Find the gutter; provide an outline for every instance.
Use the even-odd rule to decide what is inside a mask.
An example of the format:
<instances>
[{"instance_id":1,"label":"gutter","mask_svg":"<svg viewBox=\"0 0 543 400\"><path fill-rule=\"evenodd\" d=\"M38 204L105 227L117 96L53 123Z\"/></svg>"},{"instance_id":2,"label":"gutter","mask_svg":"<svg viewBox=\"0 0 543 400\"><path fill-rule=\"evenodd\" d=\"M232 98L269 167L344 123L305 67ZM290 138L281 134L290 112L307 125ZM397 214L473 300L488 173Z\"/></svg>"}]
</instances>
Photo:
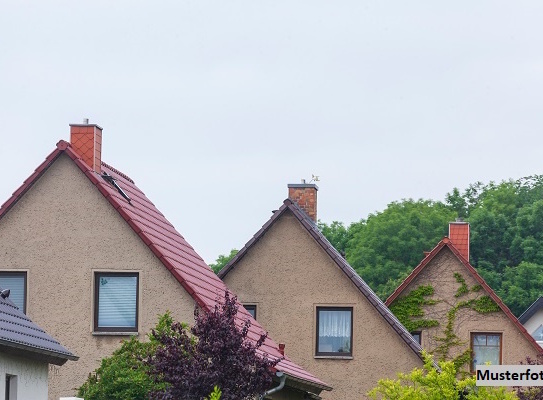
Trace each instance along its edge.
<instances>
[{"instance_id":1,"label":"gutter","mask_svg":"<svg viewBox=\"0 0 543 400\"><path fill-rule=\"evenodd\" d=\"M286 380L286 375L282 372L277 370L276 375L276 376L280 378L280 382L278 386L265 392L260 396L260 400L263 400L265 397L275 393L278 392L284 388Z\"/></svg>"}]
</instances>

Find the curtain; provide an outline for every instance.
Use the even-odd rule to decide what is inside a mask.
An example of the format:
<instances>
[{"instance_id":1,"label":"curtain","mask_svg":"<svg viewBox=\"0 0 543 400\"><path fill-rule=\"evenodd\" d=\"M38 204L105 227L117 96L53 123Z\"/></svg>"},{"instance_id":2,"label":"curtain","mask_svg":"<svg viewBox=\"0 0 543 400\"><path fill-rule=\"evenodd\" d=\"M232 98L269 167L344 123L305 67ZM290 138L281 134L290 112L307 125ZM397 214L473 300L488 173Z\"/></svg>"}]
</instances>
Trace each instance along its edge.
<instances>
[{"instance_id":1,"label":"curtain","mask_svg":"<svg viewBox=\"0 0 543 400\"><path fill-rule=\"evenodd\" d=\"M319 341L318 352L350 352L351 336L352 310L319 310Z\"/></svg>"}]
</instances>

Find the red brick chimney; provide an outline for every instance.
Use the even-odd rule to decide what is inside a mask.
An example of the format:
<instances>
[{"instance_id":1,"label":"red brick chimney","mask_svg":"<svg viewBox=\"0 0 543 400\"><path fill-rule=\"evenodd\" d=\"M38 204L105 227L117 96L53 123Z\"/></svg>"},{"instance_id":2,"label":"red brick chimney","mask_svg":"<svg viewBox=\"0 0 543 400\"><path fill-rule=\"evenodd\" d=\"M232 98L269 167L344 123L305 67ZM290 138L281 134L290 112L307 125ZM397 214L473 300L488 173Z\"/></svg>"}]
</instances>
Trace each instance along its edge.
<instances>
[{"instance_id":1,"label":"red brick chimney","mask_svg":"<svg viewBox=\"0 0 543 400\"><path fill-rule=\"evenodd\" d=\"M88 119L84 119L84 124L70 124L70 142L72 147L85 163L97 173L101 173L101 158L102 136L102 128L95 124L89 124Z\"/></svg>"},{"instance_id":2,"label":"red brick chimney","mask_svg":"<svg viewBox=\"0 0 543 400\"><path fill-rule=\"evenodd\" d=\"M451 242L465 259L469 262L469 248L470 232L469 223L465 222L459 217L455 222L449 222L449 234L448 236Z\"/></svg>"},{"instance_id":3,"label":"red brick chimney","mask_svg":"<svg viewBox=\"0 0 543 400\"><path fill-rule=\"evenodd\" d=\"M305 183L304 179L301 184L288 184L288 196L292 201L296 202L301 209L315 222L317 221L317 196L318 186L315 184Z\"/></svg>"}]
</instances>

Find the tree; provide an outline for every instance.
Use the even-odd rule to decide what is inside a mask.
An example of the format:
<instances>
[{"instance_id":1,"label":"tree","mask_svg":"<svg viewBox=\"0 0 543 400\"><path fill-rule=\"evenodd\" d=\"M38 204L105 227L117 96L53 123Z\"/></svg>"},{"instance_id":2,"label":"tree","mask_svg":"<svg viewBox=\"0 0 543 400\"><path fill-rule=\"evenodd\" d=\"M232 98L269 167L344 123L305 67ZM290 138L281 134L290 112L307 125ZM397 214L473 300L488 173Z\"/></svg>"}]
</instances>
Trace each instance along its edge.
<instances>
[{"instance_id":1,"label":"tree","mask_svg":"<svg viewBox=\"0 0 543 400\"><path fill-rule=\"evenodd\" d=\"M539 386L537 387L516 387L516 394L520 400L543 400L543 387ZM543 365L543 355L539 355L535 358L527 357L525 362L521 362L521 364L530 365Z\"/></svg>"},{"instance_id":2,"label":"tree","mask_svg":"<svg viewBox=\"0 0 543 400\"><path fill-rule=\"evenodd\" d=\"M172 324L172 331L168 333L152 332L160 343L155 354L147 359L146 363L150 369L150 374L159 382L166 382L165 387L152 393L151 398L156 400L177 399L203 399L217 386L222 390L221 400L234 400L251 399L265 391L272 383L272 369L281 359L271 360L265 355L258 355L257 351L265 341L267 334L262 334L256 344L247 339L251 320L246 320L238 330L235 320L238 309L237 300L226 292L224 302L215 306L213 310L206 312L195 311L195 325L189 330L183 325L176 323Z\"/></svg>"},{"instance_id":3,"label":"tree","mask_svg":"<svg viewBox=\"0 0 543 400\"><path fill-rule=\"evenodd\" d=\"M238 253L238 250L234 249L232 249L228 255L219 255L214 264L209 265L214 272L217 273Z\"/></svg>"},{"instance_id":4,"label":"tree","mask_svg":"<svg viewBox=\"0 0 543 400\"><path fill-rule=\"evenodd\" d=\"M504 388L476 386L475 375L462 380L457 379L457 371L452 362L448 361L439 363L440 371L434 369L432 358L427 353L423 353L425 361L423 369L416 368L408 374L398 373L398 379L386 379L378 381L378 386L370 391L368 395L371 399L390 400L484 400L512 400L517 399L514 393L508 391Z\"/></svg>"},{"instance_id":5,"label":"tree","mask_svg":"<svg viewBox=\"0 0 543 400\"><path fill-rule=\"evenodd\" d=\"M319 220L317 225L322 233L340 254L345 255L348 242L351 238L351 234L352 230L350 228L346 228L342 222L334 221L329 225Z\"/></svg>"},{"instance_id":6,"label":"tree","mask_svg":"<svg viewBox=\"0 0 543 400\"><path fill-rule=\"evenodd\" d=\"M448 223L455 218L455 212L451 210L442 203L425 200L409 200L390 203L386 210L369 216L363 227L357 226L348 244L346 253L347 259L353 267L381 298L386 298L423 258L423 251L430 250L446 235Z\"/></svg>"},{"instance_id":7,"label":"tree","mask_svg":"<svg viewBox=\"0 0 543 400\"><path fill-rule=\"evenodd\" d=\"M122 341L121 347L114 352L112 356L102 359L99 368L89 375L88 379L78 390L78 396L88 400L147 400L151 391L160 390L164 385L148 375L149 368L142 360L153 354L156 350L158 343L153 333L148 336L149 341L144 342L140 341L134 336L128 340ZM169 313L161 316L155 330L156 334L161 334L169 332L173 321Z\"/></svg>"}]
</instances>

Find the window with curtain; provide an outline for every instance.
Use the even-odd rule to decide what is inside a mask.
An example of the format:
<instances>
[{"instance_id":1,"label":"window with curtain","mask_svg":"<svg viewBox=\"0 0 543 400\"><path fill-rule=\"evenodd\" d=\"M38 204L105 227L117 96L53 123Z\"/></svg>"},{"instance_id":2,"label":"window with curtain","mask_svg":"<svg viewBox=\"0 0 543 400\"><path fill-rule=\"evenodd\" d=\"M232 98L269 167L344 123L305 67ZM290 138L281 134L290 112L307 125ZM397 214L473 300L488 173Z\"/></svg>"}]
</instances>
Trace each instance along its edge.
<instances>
[{"instance_id":1,"label":"window with curtain","mask_svg":"<svg viewBox=\"0 0 543 400\"><path fill-rule=\"evenodd\" d=\"M24 313L26 313L26 286L27 274L26 272L6 271L0 271L0 287L3 289L9 289L10 291L9 299Z\"/></svg>"},{"instance_id":2,"label":"window with curtain","mask_svg":"<svg viewBox=\"0 0 543 400\"><path fill-rule=\"evenodd\" d=\"M95 273L95 306L94 325L95 331L133 332L137 331L138 319L138 291L139 277L138 273Z\"/></svg>"},{"instance_id":3,"label":"window with curtain","mask_svg":"<svg viewBox=\"0 0 543 400\"><path fill-rule=\"evenodd\" d=\"M317 307L317 328L316 355L347 356L352 356L352 307Z\"/></svg>"},{"instance_id":4,"label":"window with curtain","mask_svg":"<svg viewBox=\"0 0 543 400\"><path fill-rule=\"evenodd\" d=\"M475 371L477 365L482 365L489 363L492 365L501 365L501 345L502 337L501 333L471 333L472 357L472 371Z\"/></svg>"}]
</instances>

